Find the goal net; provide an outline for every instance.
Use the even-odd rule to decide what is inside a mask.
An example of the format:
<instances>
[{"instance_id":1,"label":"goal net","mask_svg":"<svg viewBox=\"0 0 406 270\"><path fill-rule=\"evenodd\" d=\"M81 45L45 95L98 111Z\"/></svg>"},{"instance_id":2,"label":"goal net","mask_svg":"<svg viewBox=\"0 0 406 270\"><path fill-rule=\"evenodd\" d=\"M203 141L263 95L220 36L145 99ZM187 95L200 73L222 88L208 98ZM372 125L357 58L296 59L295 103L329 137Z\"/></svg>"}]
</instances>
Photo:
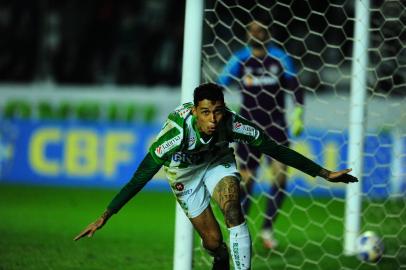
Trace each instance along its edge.
<instances>
[{"instance_id":1,"label":"goal net","mask_svg":"<svg viewBox=\"0 0 406 270\"><path fill-rule=\"evenodd\" d=\"M297 0L261 1L207 0L204 9L202 58L202 82L217 82L226 65L235 52L247 45L246 27L253 19L265 22L272 44L285 52L291 58L296 70L299 87L304 90L304 131L298 138L288 132L290 147L332 170L348 168L350 96L352 74L353 54L355 15L355 1L336 0L328 1L301 1ZM405 46L406 4L401 1L373 0L369 7L370 24L366 26L369 33L368 47L367 84L365 104L365 118L364 149L362 154L361 193L360 231L373 230L380 236L385 246L385 252L378 265L383 269L398 269L406 267L406 131L406 50ZM261 158L257 161L261 164L254 177L255 183L252 196L248 196L251 206L246 216L253 240L252 269L361 269L364 263L344 253L346 186L342 184L331 184L320 178L309 177L293 169L288 169L284 200L273 223L273 235L279 244L273 249L264 248L261 236L263 221L268 218L266 211L267 200L275 198L269 191L275 178L268 159ZM230 82L227 86L226 100L235 111L245 110L242 99L243 78L230 73ZM195 241L193 269L208 269L212 259L201 249L200 241ZM290 130L295 106L288 88L283 85L277 90L285 92L286 106L283 110ZM225 236L229 236L219 210L215 209ZM253 99L277 95L267 93L263 89L263 93L251 94ZM261 111L263 107L259 105L253 109ZM276 125L274 121L264 128Z\"/></svg>"}]
</instances>

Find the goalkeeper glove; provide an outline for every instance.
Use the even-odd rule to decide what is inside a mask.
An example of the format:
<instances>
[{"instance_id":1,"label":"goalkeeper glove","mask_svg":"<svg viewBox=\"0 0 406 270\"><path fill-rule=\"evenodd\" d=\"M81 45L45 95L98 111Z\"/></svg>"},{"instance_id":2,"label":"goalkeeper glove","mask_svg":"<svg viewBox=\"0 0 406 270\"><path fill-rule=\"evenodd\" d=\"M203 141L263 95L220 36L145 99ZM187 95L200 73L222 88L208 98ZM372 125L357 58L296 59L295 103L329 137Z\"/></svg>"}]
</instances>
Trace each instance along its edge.
<instances>
[{"instance_id":1,"label":"goalkeeper glove","mask_svg":"<svg viewBox=\"0 0 406 270\"><path fill-rule=\"evenodd\" d=\"M300 136L303 131L304 127L303 118L303 108L299 106L296 106L293 112L292 123L291 129L292 133L295 137Z\"/></svg>"}]
</instances>

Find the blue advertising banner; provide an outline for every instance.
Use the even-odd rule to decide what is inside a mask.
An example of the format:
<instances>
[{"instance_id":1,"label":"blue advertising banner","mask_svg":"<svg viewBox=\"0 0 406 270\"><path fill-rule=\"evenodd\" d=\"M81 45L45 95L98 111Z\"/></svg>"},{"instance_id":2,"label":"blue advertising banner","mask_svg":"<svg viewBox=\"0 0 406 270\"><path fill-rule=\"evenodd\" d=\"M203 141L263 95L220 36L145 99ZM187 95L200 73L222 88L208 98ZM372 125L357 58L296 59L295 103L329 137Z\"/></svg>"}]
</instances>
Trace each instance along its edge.
<instances>
[{"instance_id":1,"label":"blue advertising banner","mask_svg":"<svg viewBox=\"0 0 406 270\"><path fill-rule=\"evenodd\" d=\"M149 125L99 124L94 123L38 121L23 121L19 120L2 124L1 141L2 148L7 149L7 154L2 155L2 161L1 180L19 183L88 186L120 186L129 180L137 166L146 154L147 147L159 130L161 126Z\"/></svg>"},{"instance_id":2,"label":"blue advertising banner","mask_svg":"<svg viewBox=\"0 0 406 270\"><path fill-rule=\"evenodd\" d=\"M83 186L121 187L128 181L144 156L151 142L160 129L160 124L137 125L102 123L62 122L24 120L14 120L10 122L2 121L0 125L0 180L4 182L50 185ZM391 192L391 168L393 160L393 139L388 133L374 136L367 136L365 144L364 175L362 183L363 191L372 197L387 197ZM335 170L347 168L347 149L348 135L340 131L332 132L315 129L308 129L303 136L294 140L290 147L330 169ZM343 196L345 189L345 184L331 184L319 178L314 178L290 168L288 172L290 178L288 188L294 194L334 195ZM159 172L147 187L157 189L169 190L163 173ZM272 173L265 164L258 174L262 184L258 186L259 189L268 188ZM406 188L403 184L402 191ZM405 136L402 141L406 142Z\"/></svg>"}]
</instances>

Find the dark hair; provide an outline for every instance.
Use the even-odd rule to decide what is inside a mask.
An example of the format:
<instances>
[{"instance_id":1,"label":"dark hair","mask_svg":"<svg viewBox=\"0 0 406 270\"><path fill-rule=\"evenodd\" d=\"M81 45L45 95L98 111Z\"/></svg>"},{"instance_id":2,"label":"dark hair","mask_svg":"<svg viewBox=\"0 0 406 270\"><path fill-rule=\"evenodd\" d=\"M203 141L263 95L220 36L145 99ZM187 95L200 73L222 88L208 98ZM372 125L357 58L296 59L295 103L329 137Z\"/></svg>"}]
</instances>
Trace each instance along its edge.
<instances>
[{"instance_id":1,"label":"dark hair","mask_svg":"<svg viewBox=\"0 0 406 270\"><path fill-rule=\"evenodd\" d=\"M217 84L213 83L204 83L195 88L194 93L194 105L197 106L199 102L205 99L213 101L220 101L224 103L224 96L223 92L224 88L221 86Z\"/></svg>"}]
</instances>

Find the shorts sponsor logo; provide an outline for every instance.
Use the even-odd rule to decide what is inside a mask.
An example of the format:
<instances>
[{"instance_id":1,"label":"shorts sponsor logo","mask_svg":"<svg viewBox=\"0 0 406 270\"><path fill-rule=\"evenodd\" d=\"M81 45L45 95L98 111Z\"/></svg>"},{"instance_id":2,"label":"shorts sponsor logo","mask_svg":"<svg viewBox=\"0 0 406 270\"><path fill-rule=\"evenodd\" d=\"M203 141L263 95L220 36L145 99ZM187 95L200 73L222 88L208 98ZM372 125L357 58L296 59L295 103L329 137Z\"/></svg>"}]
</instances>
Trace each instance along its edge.
<instances>
[{"instance_id":1,"label":"shorts sponsor logo","mask_svg":"<svg viewBox=\"0 0 406 270\"><path fill-rule=\"evenodd\" d=\"M227 162L221 164L221 165L226 168L230 168L231 166L231 164L229 163L225 163Z\"/></svg>"},{"instance_id":2,"label":"shorts sponsor logo","mask_svg":"<svg viewBox=\"0 0 406 270\"><path fill-rule=\"evenodd\" d=\"M188 189L183 191L182 191L178 193L176 193L176 197L180 197L188 195L192 193L192 189Z\"/></svg>"},{"instance_id":3,"label":"shorts sponsor logo","mask_svg":"<svg viewBox=\"0 0 406 270\"><path fill-rule=\"evenodd\" d=\"M177 191L183 191L184 187L184 184L180 182L177 183L176 182L174 186Z\"/></svg>"},{"instance_id":4,"label":"shorts sponsor logo","mask_svg":"<svg viewBox=\"0 0 406 270\"><path fill-rule=\"evenodd\" d=\"M185 190L183 189L185 188L183 183L179 182L173 185L173 189L177 191L175 193L176 197L180 197L185 196L191 194L193 189L189 189Z\"/></svg>"},{"instance_id":5,"label":"shorts sponsor logo","mask_svg":"<svg viewBox=\"0 0 406 270\"><path fill-rule=\"evenodd\" d=\"M160 145L156 147L155 152L155 153L158 157L162 157L163 155L171 150L177 146L177 143L181 141L182 137L179 135L178 135L173 138L169 140L166 141Z\"/></svg>"},{"instance_id":6,"label":"shorts sponsor logo","mask_svg":"<svg viewBox=\"0 0 406 270\"><path fill-rule=\"evenodd\" d=\"M235 122L233 128L233 132L235 132L241 134L255 137L257 133L257 131L254 127L247 125L245 125L240 122Z\"/></svg>"}]
</instances>

